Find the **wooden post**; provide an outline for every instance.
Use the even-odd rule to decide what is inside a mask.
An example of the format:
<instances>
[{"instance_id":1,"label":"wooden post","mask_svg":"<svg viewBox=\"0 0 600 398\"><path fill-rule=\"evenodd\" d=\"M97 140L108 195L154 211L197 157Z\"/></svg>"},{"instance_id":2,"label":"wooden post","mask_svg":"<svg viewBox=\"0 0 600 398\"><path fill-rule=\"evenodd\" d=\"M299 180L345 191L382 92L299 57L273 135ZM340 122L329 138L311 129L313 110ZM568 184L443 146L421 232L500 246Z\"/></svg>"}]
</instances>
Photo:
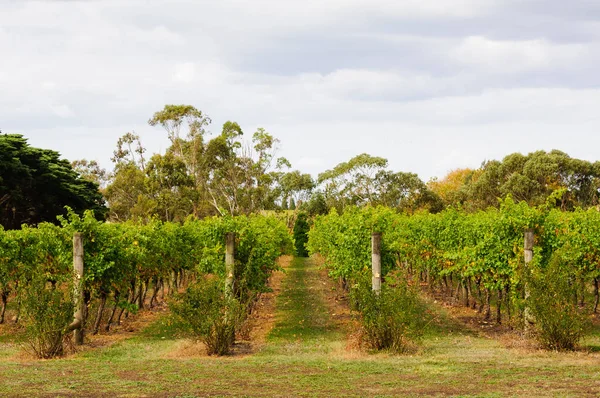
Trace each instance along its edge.
<instances>
[{"instance_id":1,"label":"wooden post","mask_svg":"<svg viewBox=\"0 0 600 398\"><path fill-rule=\"evenodd\" d=\"M381 233L373 233L372 236L372 290L378 294L380 293L381 289L381 237L382 237Z\"/></svg>"},{"instance_id":2,"label":"wooden post","mask_svg":"<svg viewBox=\"0 0 600 398\"><path fill-rule=\"evenodd\" d=\"M235 233L226 233L226 250L225 263L226 271L225 292L227 296L231 297L233 293L234 286L234 282L235 250Z\"/></svg>"},{"instance_id":3,"label":"wooden post","mask_svg":"<svg viewBox=\"0 0 600 398\"><path fill-rule=\"evenodd\" d=\"M73 266L75 275L74 294L74 302L75 306L74 319L75 330L74 331L75 345L83 345L84 341L84 317L85 311L84 307L83 292L84 260L83 239L81 233L75 233L73 237Z\"/></svg>"},{"instance_id":4,"label":"wooden post","mask_svg":"<svg viewBox=\"0 0 600 398\"><path fill-rule=\"evenodd\" d=\"M526 276L529 272L529 268L531 263L533 259L534 235L534 231L531 229L527 229L524 234L524 261L525 265L524 270ZM530 292L527 284L527 280L526 278L524 288L525 304L524 313L525 325L526 331L530 325L534 323L533 315L532 317L528 304L528 301L530 296Z\"/></svg>"}]
</instances>

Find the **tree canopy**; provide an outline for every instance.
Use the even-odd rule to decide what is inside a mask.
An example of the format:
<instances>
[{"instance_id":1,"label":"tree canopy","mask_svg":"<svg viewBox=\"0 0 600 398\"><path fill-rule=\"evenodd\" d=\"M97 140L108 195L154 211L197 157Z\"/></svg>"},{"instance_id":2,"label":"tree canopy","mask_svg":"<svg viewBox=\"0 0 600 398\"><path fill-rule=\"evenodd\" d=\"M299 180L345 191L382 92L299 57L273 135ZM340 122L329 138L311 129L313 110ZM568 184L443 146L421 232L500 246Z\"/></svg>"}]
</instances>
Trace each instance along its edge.
<instances>
[{"instance_id":1,"label":"tree canopy","mask_svg":"<svg viewBox=\"0 0 600 398\"><path fill-rule=\"evenodd\" d=\"M131 218L144 219L155 217L169 221L181 221L189 215L199 218L212 215L237 215L287 207L288 200L302 201L309 198L314 183L310 175L288 170L291 166L287 159L274 157L279 141L264 129L258 128L249 141L244 139L244 132L238 123L229 120L223 124L220 134L211 137L207 129L211 122L210 118L191 105L167 105L149 120L150 125L163 127L171 143L164 154L154 154L147 161L144 157L145 150L138 135L127 133L118 141L113 160L115 168L105 191L112 219L123 220Z\"/></svg>"},{"instance_id":2,"label":"tree canopy","mask_svg":"<svg viewBox=\"0 0 600 398\"><path fill-rule=\"evenodd\" d=\"M452 171L443 179L430 181L429 187L441 197L445 205L460 205L468 209L475 210L499 206L499 200L509 195L517 202L524 201L531 205L541 205L552 199L555 205L565 210L581 207L586 208L598 204L600 188L600 164L573 158L561 151L553 150L549 152L538 151L527 154L513 153L500 160L485 161L478 170L465 169Z\"/></svg>"},{"instance_id":3,"label":"tree canopy","mask_svg":"<svg viewBox=\"0 0 600 398\"><path fill-rule=\"evenodd\" d=\"M93 210L98 217L103 217L106 212L103 198L98 189L98 184L88 179L84 179L75 171L67 160L61 159L59 153L51 150L35 148L30 146L22 135L16 134L0 134L0 224L6 229L18 229L23 224L37 224L44 221L55 222L58 215L66 214L65 205L77 212L82 212L87 209Z\"/></svg>"},{"instance_id":4,"label":"tree canopy","mask_svg":"<svg viewBox=\"0 0 600 398\"><path fill-rule=\"evenodd\" d=\"M533 152L526 155L513 153L500 160L484 161L478 169L454 169L447 176L424 183L416 173L389 170L387 159L363 153L320 173L316 181L310 174L294 169L287 159L276 156L280 141L261 127L249 136L236 121L226 121L216 135L209 132L211 120L205 113L190 105L166 105L147 121L151 126L162 127L171 143L165 152L147 155L140 136L132 132L125 133L118 141L112 160L115 168L109 174L94 161L80 160L73 162L74 171L59 161L57 153L30 148L22 150L36 154L15 158L10 151L20 151L25 144L19 135L4 143L12 148L5 151L5 173L8 185L25 177L33 179L27 167L47 179L62 172L78 183L63 183L70 199L56 191L53 195L40 194L46 187L26 182L23 188L39 194L39 213L19 207L13 202L32 210L32 205L22 200L21 191L0 197L4 219L14 218L14 223L33 222L47 218L44 212L54 204L61 208L65 204L78 208L97 206L102 214L102 201L97 195L98 184L109 207L109 219L117 221L135 219L145 221L155 218L167 221L182 221L191 216L198 218L216 215L237 215L254 213L266 210L299 210L311 215L328 213L333 207L340 212L348 206L382 205L407 213L422 211L437 212L449 206L474 211L499 206L500 199L510 196L516 201L533 205L548 204L566 210L599 205L600 195L600 164L573 158L558 150ZM37 157L53 164L45 173L42 167L21 166ZM74 192L82 189L87 193L76 196ZM75 202L82 195L88 202ZM95 196L84 196L93 191Z\"/></svg>"},{"instance_id":5,"label":"tree canopy","mask_svg":"<svg viewBox=\"0 0 600 398\"><path fill-rule=\"evenodd\" d=\"M441 201L437 195L429 189L425 183L414 173L398 172L387 170L388 160L380 157L376 157L363 153L320 174L318 181L324 189L324 198L329 208L334 207L340 211L349 204L359 206L368 204L375 205L384 205L401 211L410 212L420 209L427 209L434 212L442 209Z\"/></svg>"}]
</instances>

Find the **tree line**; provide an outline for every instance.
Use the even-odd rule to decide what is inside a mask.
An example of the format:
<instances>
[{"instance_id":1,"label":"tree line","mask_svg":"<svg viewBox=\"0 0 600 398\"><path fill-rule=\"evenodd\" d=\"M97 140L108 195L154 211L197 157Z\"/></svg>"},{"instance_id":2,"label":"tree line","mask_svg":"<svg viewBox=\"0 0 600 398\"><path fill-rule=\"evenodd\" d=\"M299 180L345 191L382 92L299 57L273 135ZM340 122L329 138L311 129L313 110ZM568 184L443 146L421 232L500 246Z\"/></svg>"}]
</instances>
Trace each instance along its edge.
<instances>
[{"instance_id":1,"label":"tree line","mask_svg":"<svg viewBox=\"0 0 600 398\"><path fill-rule=\"evenodd\" d=\"M205 114L191 105L168 105L154 113L147 123L164 128L170 143L164 154L148 154L141 137L133 132L126 133L118 141L112 158L113 168L109 173L94 161L76 160L70 164L54 151L30 147L22 135L0 134L0 223L7 229L19 228L21 224L35 224L45 221L55 222L57 215L64 214L64 205L80 213L91 208L98 218L114 221L136 220L146 222L152 219L181 222L191 215L198 218L216 215L242 215L274 210L302 209L311 215L328 213L334 207L339 213L348 206L382 205L409 214L424 210L434 214L448 207L458 207L469 212L499 206L499 199L509 195L517 201L537 206L552 201L555 207L565 210L597 206L600 189L600 164L573 158L561 151L539 151L524 155L516 152L500 160L484 161L478 169L455 169L443 177L424 182L415 173L390 171L388 159L362 153L319 174L316 178L293 168L287 159L276 156L280 141L264 129L258 128L248 140L239 123L228 121L223 124L220 133L211 135L208 130L212 120Z\"/></svg>"}]
</instances>

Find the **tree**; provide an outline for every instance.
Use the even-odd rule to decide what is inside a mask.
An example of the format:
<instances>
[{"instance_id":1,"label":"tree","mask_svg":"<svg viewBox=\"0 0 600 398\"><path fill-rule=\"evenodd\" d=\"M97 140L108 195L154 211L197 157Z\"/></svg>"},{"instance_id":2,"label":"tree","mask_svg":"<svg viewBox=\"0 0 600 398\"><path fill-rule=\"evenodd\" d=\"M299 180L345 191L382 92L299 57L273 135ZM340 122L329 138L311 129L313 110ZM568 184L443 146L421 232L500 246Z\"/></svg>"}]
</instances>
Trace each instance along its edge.
<instances>
[{"instance_id":1,"label":"tree","mask_svg":"<svg viewBox=\"0 0 600 398\"><path fill-rule=\"evenodd\" d=\"M429 190L427 186L416 174L412 173L384 171L380 171L375 177L376 198L375 203L396 209L405 212L411 213L419 209L426 209L432 212L440 212L443 208L443 203L437 194Z\"/></svg>"},{"instance_id":2,"label":"tree","mask_svg":"<svg viewBox=\"0 0 600 398\"><path fill-rule=\"evenodd\" d=\"M132 133L127 133L118 139L116 150L112 153L115 154L111 159L115 165L113 173L108 178L108 185L103 191L109 207L109 218L116 221L124 221L132 218L147 220L155 213L158 205L150 194L149 180L145 171L146 165L144 155L146 151L142 144L139 136Z\"/></svg>"},{"instance_id":3,"label":"tree","mask_svg":"<svg viewBox=\"0 0 600 398\"><path fill-rule=\"evenodd\" d=\"M285 174L282 170L290 165L285 158L275 158L278 140L260 127L253 135L251 143L243 141L243 131L238 123L231 121L224 123L220 134L210 139L206 130L211 120L195 107L188 105L166 105L163 109L155 113L148 123L153 126L162 126L166 131L171 144L164 154L154 154L148 162L144 157L145 150L141 144L139 136L129 132L120 138L112 159L115 164L115 170L105 191L111 210L111 218L118 220L156 216L167 221L181 221L189 215L199 218L212 215L230 215L247 214L265 209L276 209L282 198L281 177ZM288 195L302 195L301 190L307 189L305 180L303 185L288 187Z\"/></svg>"},{"instance_id":4,"label":"tree","mask_svg":"<svg viewBox=\"0 0 600 398\"><path fill-rule=\"evenodd\" d=\"M329 207L335 207L339 210L348 205L362 205L372 202L375 191L375 178L378 172L385 169L388 164L387 158L375 157L364 153L354 157L347 162L343 162L337 165L332 169L319 174L318 179L318 183L324 186L324 194Z\"/></svg>"},{"instance_id":5,"label":"tree","mask_svg":"<svg viewBox=\"0 0 600 398\"><path fill-rule=\"evenodd\" d=\"M556 150L550 152L538 151L524 155L517 153L510 154L501 161L493 161L485 162L480 169L474 172L477 178L473 178L465 182L466 202L470 209L481 209L492 206L498 206L498 199L510 195L517 201L524 201L532 205L544 204L551 195L556 199L552 192L561 192L557 205L563 209L571 209L577 206L588 207L597 204L600 185L600 170L588 161L570 158L566 153Z\"/></svg>"},{"instance_id":6,"label":"tree","mask_svg":"<svg viewBox=\"0 0 600 398\"><path fill-rule=\"evenodd\" d=\"M311 218L317 215L326 215L329 211L325 198L322 192L318 191L312 193L309 200L301 205L302 210L306 212Z\"/></svg>"},{"instance_id":7,"label":"tree","mask_svg":"<svg viewBox=\"0 0 600 398\"><path fill-rule=\"evenodd\" d=\"M298 206L307 201L311 196L312 191L315 187L315 182L310 174L303 174L299 171L290 171L292 172L282 173L279 179L282 201L282 203L287 203L288 199Z\"/></svg>"},{"instance_id":8,"label":"tree","mask_svg":"<svg viewBox=\"0 0 600 398\"><path fill-rule=\"evenodd\" d=\"M457 204L464 204L467 199L468 194L466 190L469 184L477 179L479 172L468 168L463 169L458 169L450 171L445 177L440 180L435 178L429 181L427 185L430 190L440 197L445 207L446 206Z\"/></svg>"},{"instance_id":9,"label":"tree","mask_svg":"<svg viewBox=\"0 0 600 398\"><path fill-rule=\"evenodd\" d=\"M187 174L185 165L181 159L175 158L172 152L169 152L165 155L155 154L150 160L146 169L148 192L157 205L155 210L161 217L164 221L182 221L190 214L194 213L194 203L197 202L197 197L193 182L193 177Z\"/></svg>"},{"instance_id":10,"label":"tree","mask_svg":"<svg viewBox=\"0 0 600 398\"><path fill-rule=\"evenodd\" d=\"M438 196L430 190L416 174L412 173L394 172L386 170L388 163L387 159L372 156L368 154L361 154L345 162L339 164L332 169L320 174L318 181L324 188L324 196L327 208L335 207L339 211L350 204L360 206L369 204L374 205L380 204L409 212L424 208L433 211L440 211L443 206Z\"/></svg>"},{"instance_id":11,"label":"tree","mask_svg":"<svg viewBox=\"0 0 600 398\"><path fill-rule=\"evenodd\" d=\"M201 111L190 105L165 105L162 111L155 112L153 116L148 122L151 126L161 125L167 132L171 145L169 151L173 153L175 157L181 159L186 166L188 174L194 177L195 185L197 187L201 186L204 177L203 172L202 155L204 148L204 138L207 133L205 128L211 123L211 119L202 113ZM184 124L188 125L185 137L182 137L182 133L181 129Z\"/></svg>"},{"instance_id":12,"label":"tree","mask_svg":"<svg viewBox=\"0 0 600 398\"><path fill-rule=\"evenodd\" d=\"M147 219L153 214L155 214L158 204L150 197L149 193L147 177L141 170L132 163L124 163L116 166L110 183L104 191L105 196L109 207L109 218L115 221L125 221L132 218L143 219Z\"/></svg>"},{"instance_id":13,"label":"tree","mask_svg":"<svg viewBox=\"0 0 600 398\"><path fill-rule=\"evenodd\" d=\"M265 209L275 209L275 203L280 196L279 181L282 174L281 170L289 166L289 162L284 158L275 159L274 155L279 141L260 127L253 135L252 144L244 144L242 140L243 132L237 123L231 122L226 122L223 127L221 135L216 137L209 141L206 148L205 157L208 171L207 188L209 202L221 214L247 214Z\"/></svg>"},{"instance_id":14,"label":"tree","mask_svg":"<svg viewBox=\"0 0 600 398\"><path fill-rule=\"evenodd\" d=\"M107 210L97 183L83 178L76 172L68 161L60 158L60 154L55 151L31 147L23 136L18 134L0 134L0 222L5 229L18 229L23 224L37 224L44 221L56 222L56 216L66 214L65 206L69 206L75 211L80 213L88 209L93 210L97 217L103 218Z\"/></svg>"},{"instance_id":15,"label":"tree","mask_svg":"<svg viewBox=\"0 0 600 398\"><path fill-rule=\"evenodd\" d=\"M109 179L109 175L106 169L102 168L95 160L89 161L85 159L76 160L71 163L71 165L76 172L84 179L96 183L100 188L104 187L107 183Z\"/></svg>"},{"instance_id":16,"label":"tree","mask_svg":"<svg viewBox=\"0 0 600 398\"><path fill-rule=\"evenodd\" d=\"M306 213L301 212L298 215L295 222L293 230L294 239L296 251L296 255L299 257L308 257L308 251L306 247L308 240L308 233L310 229Z\"/></svg>"}]
</instances>

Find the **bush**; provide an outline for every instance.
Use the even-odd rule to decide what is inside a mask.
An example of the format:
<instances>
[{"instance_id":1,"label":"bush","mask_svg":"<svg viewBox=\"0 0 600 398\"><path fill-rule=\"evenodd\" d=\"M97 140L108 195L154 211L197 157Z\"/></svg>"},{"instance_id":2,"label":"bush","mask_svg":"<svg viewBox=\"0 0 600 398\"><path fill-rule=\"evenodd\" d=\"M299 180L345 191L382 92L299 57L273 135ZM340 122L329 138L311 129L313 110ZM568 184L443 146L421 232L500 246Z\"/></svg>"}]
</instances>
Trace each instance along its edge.
<instances>
[{"instance_id":1,"label":"bush","mask_svg":"<svg viewBox=\"0 0 600 398\"><path fill-rule=\"evenodd\" d=\"M529 278L530 296L528 303L535 326L534 335L543 347L554 350L573 350L590 326L590 319L577 306L573 299L577 289L573 276L567 272L567 267L561 267L560 256L554 256L547 269Z\"/></svg>"},{"instance_id":2,"label":"bush","mask_svg":"<svg viewBox=\"0 0 600 398\"><path fill-rule=\"evenodd\" d=\"M377 350L388 350L398 353L404 353L423 337L424 330L429 322L430 316L425 305L420 299L418 289L408 284L405 277L389 277L387 282L383 286L379 295L372 291L370 282L365 278L355 285L351 292L353 306L360 313L362 326L363 341L371 348Z\"/></svg>"},{"instance_id":3,"label":"bush","mask_svg":"<svg viewBox=\"0 0 600 398\"><path fill-rule=\"evenodd\" d=\"M58 285L47 282L46 278L41 276L34 278L23 294L22 302L23 322L26 331L25 335L28 347L36 357L47 359L62 356L64 352L64 340L68 336L69 326L73 322L74 306L72 299L72 286L68 284Z\"/></svg>"},{"instance_id":4,"label":"bush","mask_svg":"<svg viewBox=\"0 0 600 398\"><path fill-rule=\"evenodd\" d=\"M174 315L192 334L206 345L208 355L225 355L229 353L235 340L235 333L241 327L246 313L245 307L232 297L226 297L224 293L224 281L216 279L203 279L188 288L185 293L181 294L176 301L172 301L169 305Z\"/></svg>"}]
</instances>

